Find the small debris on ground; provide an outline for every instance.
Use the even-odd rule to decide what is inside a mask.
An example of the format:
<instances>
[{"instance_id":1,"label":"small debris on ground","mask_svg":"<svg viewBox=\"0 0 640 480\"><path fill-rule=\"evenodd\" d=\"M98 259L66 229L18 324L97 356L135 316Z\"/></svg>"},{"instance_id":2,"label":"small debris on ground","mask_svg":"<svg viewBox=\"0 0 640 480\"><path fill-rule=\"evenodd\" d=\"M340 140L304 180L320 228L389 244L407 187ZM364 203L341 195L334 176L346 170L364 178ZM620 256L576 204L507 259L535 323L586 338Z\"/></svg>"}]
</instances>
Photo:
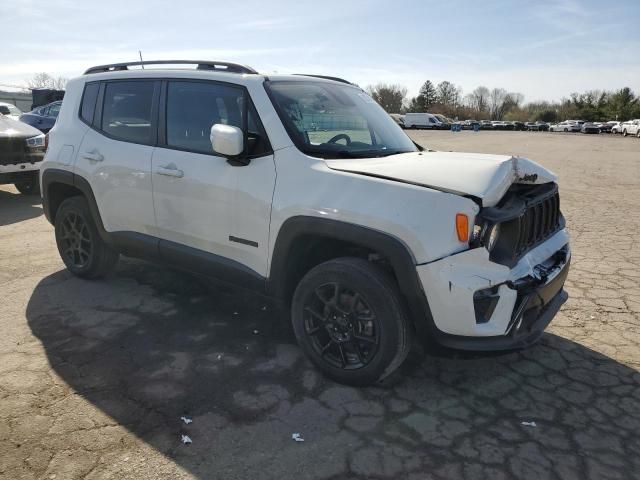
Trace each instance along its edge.
<instances>
[{"instance_id":1,"label":"small debris on ground","mask_svg":"<svg viewBox=\"0 0 640 480\"><path fill-rule=\"evenodd\" d=\"M535 421L527 422L528 421L524 421L520 423L524 426L536 427L537 426Z\"/></svg>"},{"instance_id":2,"label":"small debris on ground","mask_svg":"<svg viewBox=\"0 0 640 480\"><path fill-rule=\"evenodd\" d=\"M187 444L192 444L192 442L191 438L187 435L182 434L181 437L181 442L186 445Z\"/></svg>"},{"instance_id":3,"label":"small debris on ground","mask_svg":"<svg viewBox=\"0 0 640 480\"><path fill-rule=\"evenodd\" d=\"M217 356L217 360L221 360L223 355L222 354L218 354Z\"/></svg>"},{"instance_id":4,"label":"small debris on ground","mask_svg":"<svg viewBox=\"0 0 640 480\"><path fill-rule=\"evenodd\" d=\"M305 441L303 437L302 437L300 433L293 433L292 435L292 439L297 442L303 442Z\"/></svg>"},{"instance_id":5,"label":"small debris on ground","mask_svg":"<svg viewBox=\"0 0 640 480\"><path fill-rule=\"evenodd\" d=\"M254 335L256 335L260 332L256 329L254 329L253 332Z\"/></svg>"},{"instance_id":6,"label":"small debris on ground","mask_svg":"<svg viewBox=\"0 0 640 480\"><path fill-rule=\"evenodd\" d=\"M193 422L193 421L190 417L186 416L181 416L180 419L187 425Z\"/></svg>"},{"instance_id":7,"label":"small debris on ground","mask_svg":"<svg viewBox=\"0 0 640 480\"><path fill-rule=\"evenodd\" d=\"M267 306L265 305L261 307L262 312L263 311L266 311L267 310Z\"/></svg>"}]
</instances>

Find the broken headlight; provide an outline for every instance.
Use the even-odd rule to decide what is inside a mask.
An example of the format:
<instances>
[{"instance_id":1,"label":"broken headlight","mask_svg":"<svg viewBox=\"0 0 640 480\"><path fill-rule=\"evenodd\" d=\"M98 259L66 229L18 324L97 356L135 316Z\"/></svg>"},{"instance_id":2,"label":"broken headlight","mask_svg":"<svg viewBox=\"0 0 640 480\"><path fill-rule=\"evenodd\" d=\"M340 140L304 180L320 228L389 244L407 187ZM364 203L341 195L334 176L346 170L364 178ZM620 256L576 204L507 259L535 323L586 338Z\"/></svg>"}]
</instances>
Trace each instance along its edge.
<instances>
[{"instance_id":1,"label":"broken headlight","mask_svg":"<svg viewBox=\"0 0 640 480\"><path fill-rule=\"evenodd\" d=\"M484 245L490 253L494 248L498 240L500 233L500 224L498 223L489 227L488 231L485 235L485 240Z\"/></svg>"},{"instance_id":2,"label":"broken headlight","mask_svg":"<svg viewBox=\"0 0 640 480\"><path fill-rule=\"evenodd\" d=\"M481 224L475 224L472 237L470 244L473 247L483 246L490 252L494 249L500 236L500 224L498 223L492 224L485 223Z\"/></svg>"}]
</instances>

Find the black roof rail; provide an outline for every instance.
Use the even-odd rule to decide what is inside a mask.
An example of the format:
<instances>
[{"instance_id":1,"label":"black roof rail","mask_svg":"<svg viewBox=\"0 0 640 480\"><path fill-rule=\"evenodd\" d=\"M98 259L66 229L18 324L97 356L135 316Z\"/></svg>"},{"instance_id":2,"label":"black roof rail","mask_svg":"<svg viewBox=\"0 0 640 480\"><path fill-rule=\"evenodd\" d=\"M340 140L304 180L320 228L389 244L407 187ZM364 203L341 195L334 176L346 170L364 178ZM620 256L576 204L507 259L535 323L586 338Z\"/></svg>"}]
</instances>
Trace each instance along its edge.
<instances>
[{"instance_id":1,"label":"black roof rail","mask_svg":"<svg viewBox=\"0 0 640 480\"><path fill-rule=\"evenodd\" d=\"M344 79L338 77L321 75L307 74L296 74L294 75L313 77L327 80L331 80L334 81L351 85L355 85L350 82Z\"/></svg>"},{"instance_id":2,"label":"black roof rail","mask_svg":"<svg viewBox=\"0 0 640 480\"><path fill-rule=\"evenodd\" d=\"M100 73L114 71L121 71L128 70L128 67L133 66L156 65L197 65L197 70L211 70L231 73L248 74L258 74L258 72L252 68L244 65L229 62L219 61L185 60L159 60L155 61L143 61L129 62L101 65L92 67L86 70L84 74Z\"/></svg>"}]
</instances>

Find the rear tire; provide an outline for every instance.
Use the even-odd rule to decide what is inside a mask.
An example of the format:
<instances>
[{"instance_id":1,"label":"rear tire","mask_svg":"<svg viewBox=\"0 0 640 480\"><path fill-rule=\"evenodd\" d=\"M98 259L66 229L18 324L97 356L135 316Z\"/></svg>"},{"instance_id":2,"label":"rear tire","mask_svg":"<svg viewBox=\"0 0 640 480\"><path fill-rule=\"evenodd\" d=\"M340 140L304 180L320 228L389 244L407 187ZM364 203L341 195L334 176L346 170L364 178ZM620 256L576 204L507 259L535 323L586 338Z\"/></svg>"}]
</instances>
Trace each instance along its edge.
<instances>
[{"instance_id":1,"label":"rear tire","mask_svg":"<svg viewBox=\"0 0 640 480\"><path fill-rule=\"evenodd\" d=\"M407 356L411 344L409 322L399 293L395 283L387 273L376 265L358 258L345 257L326 262L315 267L306 274L298 285L294 294L291 309L293 328L298 342L308 359L329 378L341 383L357 386L369 385L388 376L400 366Z\"/></svg>"},{"instance_id":2,"label":"rear tire","mask_svg":"<svg viewBox=\"0 0 640 480\"><path fill-rule=\"evenodd\" d=\"M95 222L90 212L86 199L80 196L76 196L65 199L56 212L54 224L56 241L59 253L68 270L75 275L82 278L90 279L102 277L112 271L118 260L119 254L108 246L99 235Z\"/></svg>"},{"instance_id":3,"label":"rear tire","mask_svg":"<svg viewBox=\"0 0 640 480\"><path fill-rule=\"evenodd\" d=\"M31 177L26 180L21 181L14 184L15 188L23 195L40 195L40 187L38 174L36 171Z\"/></svg>"}]
</instances>

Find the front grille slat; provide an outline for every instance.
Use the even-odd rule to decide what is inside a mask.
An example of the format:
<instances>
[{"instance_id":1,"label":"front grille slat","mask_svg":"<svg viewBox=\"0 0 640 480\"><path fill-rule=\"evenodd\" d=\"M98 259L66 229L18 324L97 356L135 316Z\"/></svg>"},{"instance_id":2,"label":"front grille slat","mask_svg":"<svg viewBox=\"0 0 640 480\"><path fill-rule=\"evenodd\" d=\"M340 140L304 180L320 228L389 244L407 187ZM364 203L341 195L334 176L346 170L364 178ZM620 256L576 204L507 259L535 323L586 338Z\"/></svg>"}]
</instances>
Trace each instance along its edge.
<instances>
[{"instance_id":1,"label":"front grille slat","mask_svg":"<svg viewBox=\"0 0 640 480\"><path fill-rule=\"evenodd\" d=\"M517 255L521 255L525 251L550 236L559 228L560 214L560 203L558 194L557 192L540 201L530 205L521 216L519 220L519 234L517 239L516 250Z\"/></svg>"}]
</instances>

